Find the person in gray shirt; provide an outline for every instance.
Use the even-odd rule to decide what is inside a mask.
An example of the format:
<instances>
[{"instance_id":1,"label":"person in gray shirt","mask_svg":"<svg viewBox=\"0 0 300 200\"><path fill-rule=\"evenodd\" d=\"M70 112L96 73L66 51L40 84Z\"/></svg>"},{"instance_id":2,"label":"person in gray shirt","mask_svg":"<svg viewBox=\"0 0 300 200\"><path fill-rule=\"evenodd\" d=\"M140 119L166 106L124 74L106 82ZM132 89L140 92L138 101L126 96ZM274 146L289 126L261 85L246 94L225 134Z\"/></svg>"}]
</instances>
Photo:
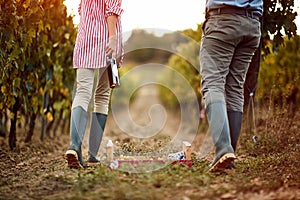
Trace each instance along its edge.
<instances>
[{"instance_id":1,"label":"person in gray shirt","mask_svg":"<svg viewBox=\"0 0 300 200\"><path fill-rule=\"evenodd\" d=\"M206 114L208 119L209 127L215 147L215 157L213 161L210 165L210 171L221 171L227 168L235 168L234 161L236 158L236 147L240 133L242 122L243 105L244 101L243 92L243 87L247 71L254 53L259 46L261 35L261 26L260 19L263 13L263 0L206 0L206 18L202 27L202 37L200 51L200 68L202 92L206 108Z\"/></svg>"}]
</instances>

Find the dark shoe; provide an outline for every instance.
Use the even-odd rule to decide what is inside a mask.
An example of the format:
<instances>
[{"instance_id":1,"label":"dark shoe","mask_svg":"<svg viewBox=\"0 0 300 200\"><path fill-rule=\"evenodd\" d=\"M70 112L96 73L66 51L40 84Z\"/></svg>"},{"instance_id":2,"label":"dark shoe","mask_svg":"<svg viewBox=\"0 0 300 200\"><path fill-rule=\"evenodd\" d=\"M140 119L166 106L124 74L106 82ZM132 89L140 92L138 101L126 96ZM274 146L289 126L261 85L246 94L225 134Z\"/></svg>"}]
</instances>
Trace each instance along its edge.
<instances>
[{"instance_id":1,"label":"dark shoe","mask_svg":"<svg viewBox=\"0 0 300 200\"><path fill-rule=\"evenodd\" d=\"M86 160L87 166L92 166L100 164L100 159L99 161L96 157L89 155L87 161Z\"/></svg>"},{"instance_id":2,"label":"dark shoe","mask_svg":"<svg viewBox=\"0 0 300 200\"><path fill-rule=\"evenodd\" d=\"M66 151L65 156L64 156L67 162L68 162L68 166L73 169L81 169L86 168L86 166L84 162L79 160L78 153L74 150L70 149Z\"/></svg>"},{"instance_id":3,"label":"dark shoe","mask_svg":"<svg viewBox=\"0 0 300 200\"><path fill-rule=\"evenodd\" d=\"M236 156L232 153L227 153L225 154L218 159L214 159L216 160L210 165L210 167L209 171L211 172L222 171L226 169L226 167L233 163L233 162L236 158Z\"/></svg>"}]
</instances>

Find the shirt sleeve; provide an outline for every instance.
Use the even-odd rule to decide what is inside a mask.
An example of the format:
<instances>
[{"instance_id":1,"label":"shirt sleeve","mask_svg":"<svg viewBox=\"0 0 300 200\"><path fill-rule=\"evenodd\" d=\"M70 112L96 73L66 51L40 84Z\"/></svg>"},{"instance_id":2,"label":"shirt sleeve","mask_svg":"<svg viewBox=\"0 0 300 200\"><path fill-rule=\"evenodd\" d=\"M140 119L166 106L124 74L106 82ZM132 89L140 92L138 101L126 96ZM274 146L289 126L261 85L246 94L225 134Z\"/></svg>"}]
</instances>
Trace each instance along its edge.
<instances>
[{"instance_id":1,"label":"shirt sleeve","mask_svg":"<svg viewBox=\"0 0 300 200\"><path fill-rule=\"evenodd\" d=\"M106 7L106 11L105 13L106 17L111 15L114 14L119 16L120 15L123 13L123 9L121 7L121 1L123 0L105 0Z\"/></svg>"}]
</instances>

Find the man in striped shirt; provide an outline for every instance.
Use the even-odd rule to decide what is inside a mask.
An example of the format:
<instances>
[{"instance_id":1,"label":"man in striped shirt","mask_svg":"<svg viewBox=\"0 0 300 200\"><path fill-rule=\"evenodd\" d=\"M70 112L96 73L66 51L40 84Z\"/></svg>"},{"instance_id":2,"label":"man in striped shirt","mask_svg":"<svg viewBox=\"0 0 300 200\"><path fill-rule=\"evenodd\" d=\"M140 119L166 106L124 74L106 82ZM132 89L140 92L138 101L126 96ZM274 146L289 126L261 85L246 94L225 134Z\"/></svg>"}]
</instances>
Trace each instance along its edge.
<instances>
[{"instance_id":1,"label":"man in striped shirt","mask_svg":"<svg viewBox=\"0 0 300 200\"><path fill-rule=\"evenodd\" d=\"M89 138L88 162L98 163L99 162L96 158L102 138L107 118L110 94L110 90L106 68L107 64L107 57L112 56L119 59L119 67L123 57L123 50L121 38L121 15L124 11L121 7L121 0L81 0L78 10L80 15L80 19L73 58L73 67L76 68L76 90L72 105L70 136L71 141L69 147L65 154L65 158L70 168L83 168L87 166L83 160L81 147L88 119L88 105L93 95L94 75L98 70L97 86L94 92L94 103Z\"/></svg>"},{"instance_id":2,"label":"man in striped shirt","mask_svg":"<svg viewBox=\"0 0 300 200\"><path fill-rule=\"evenodd\" d=\"M236 147L240 132L242 122L243 102L243 86L248 68L255 51L259 45L261 33L261 27L259 18L263 15L263 0L206 0L206 19L202 27L203 33L201 42L200 57L200 71L202 79L202 91L205 102L210 130L215 146L215 158L210 167L210 171L216 171L234 167L234 163Z\"/></svg>"}]
</instances>

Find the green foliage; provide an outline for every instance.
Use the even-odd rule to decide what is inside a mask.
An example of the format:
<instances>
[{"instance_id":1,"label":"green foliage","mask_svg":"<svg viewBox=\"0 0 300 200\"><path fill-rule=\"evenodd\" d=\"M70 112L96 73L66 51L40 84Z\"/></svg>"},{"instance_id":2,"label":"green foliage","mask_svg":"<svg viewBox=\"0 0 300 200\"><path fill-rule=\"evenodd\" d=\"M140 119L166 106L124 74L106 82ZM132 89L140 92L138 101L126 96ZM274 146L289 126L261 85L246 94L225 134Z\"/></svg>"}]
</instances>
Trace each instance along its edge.
<instances>
[{"instance_id":1,"label":"green foliage","mask_svg":"<svg viewBox=\"0 0 300 200\"><path fill-rule=\"evenodd\" d=\"M271 0L265 0L264 3L263 29L262 32L264 40L263 43L263 49L264 53L269 54L272 50L270 49L276 49L279 45L283 44L285 34L289 38L296 35L297 28L295 22L294 22L297 15L297 12L294 11L294 0L281 0L277 1ZM272 41L272 46L267 45L267 41L272 37L274 38Z\"/></svg>"},{"instance_id":2,"label":"green foliage","mask_svg":"<svg viewBox=\"0 0 300 200\"><path fill-rule=\"evenodd\" d=\"M1 80L1 102L0 109L11 109L15 103L17 98L21 98L25 101L27 101L24 105L25 111L29 103L26 95L31 92L32 86L37 83L36 78L33 78L32 81L26 81L23 85L24 78L29 78L27 75L29 71L34 69L31 65L32 63L28 62L28 57L32 57L31 53L33 52L32 43L37 39L36 31L36 27L38 24L37 18L42 18L42 10L37 6L38 2L36 1L29 2L25 1L14 1L10 3L1 0L1 31L0 35L1 45L1 60L0 62L1 66L0 70ZM37 9L30 9L34 7Z\"/></svg>"},{"instance_id":3,"label":"green foliage","mask_svg":"<svg viewBox=\"0 0 300 200\"><path fill-rule=\"evenodd\" d=\"M152 33L144 30L134 30L129 38L125 44L125 53L126 51L125 60L128 61L142 63L148 62L165 63L168 59L172 53L173 47L178 45L179 43L188 41L183 36L182 38L182 34L178 32L167 33L160 37L158 37Z\"/></svg>"},{"instance_id":4,"label":"green foliage","mask_svg":"<svg viewBox=\"0 0 300 200\"><path fill-rule=\"evenodd\" d=\"M291 103L296 104L300 99L300 36L296 36L291 39L285 38L284 45L279 47L278 53L273 52L266 56L264 60L261 65L260 73L259 78L259 88L257 91L257 98L262 102L270 102L275 105L281 105L281 106L285 103Z\"/></svg>"},{"instance_id":5,"label":"green foliage","mask_svg":"<svg viewBox=\"0 0 300 200\"><path fill-rule=\"evenodd\" d=\"M178 45L177 49L177 53L174 53L169 59L167 64L172 70L168 69L163 72L160 79L164 82L167 83L168 87L159 86L160 94L161 97L166 106L173 108L179 106L179 101L183 103L188 103L192 98L195 92L198 100L200 100L201 96L200 86L199 63L199 43L201 34L201 26L199 25L197 30L195 31L191 29L184 31L183 34L189 37L188 42L182 43ZM190 90L189 86L191 86L193 90ZM185 82L188 82L187 86Z\"/></svg>"},{"instance_id":6,"label":"green foliage","mask_svg":"<svg viewBox=\"0 0 300 200\"><path fill-rule=\"evenodd\" d=\"M23 105L19 109L23 114L26 117L34 113L42 113L43 96L44 92L48 91L50 95L50 108L56 102L64 102L62 106L54 106L59 111L69 108L71 101L70 97L72 84L74 80L74 70L71 69L72 63L72 53L76 34L76 30L73 24L72 17L67 16L66 8L62 0L13 0L9 2L1 0L0 5L1 10L0 17L0 77L1 75L0 84L0 109L12 111L12 107L16 103L16 99L20 99L20 105ZM52 113L48 113L49 119L53 118Z\"/></svg>"}]
</instances>

